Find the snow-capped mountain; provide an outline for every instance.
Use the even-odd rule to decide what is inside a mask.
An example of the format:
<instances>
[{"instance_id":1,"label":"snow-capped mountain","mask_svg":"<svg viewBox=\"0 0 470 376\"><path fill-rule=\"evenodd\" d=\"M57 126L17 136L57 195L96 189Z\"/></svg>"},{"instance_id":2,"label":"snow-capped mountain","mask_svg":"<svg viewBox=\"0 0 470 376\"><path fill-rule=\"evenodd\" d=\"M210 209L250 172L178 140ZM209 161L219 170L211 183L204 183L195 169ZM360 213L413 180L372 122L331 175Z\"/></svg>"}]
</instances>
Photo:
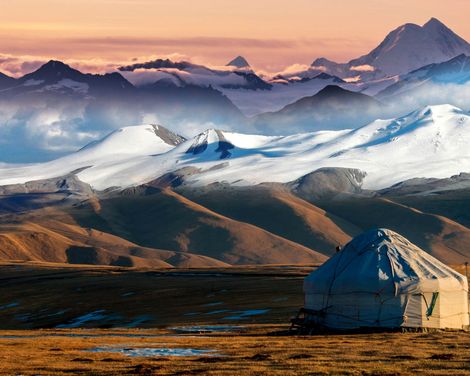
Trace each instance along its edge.
<instances>
[{"instance_id":1,"label":"snow-capped mountain","mask_svg":"<svg viewBox=\"0 0 470 376\"><path fill-rule=\"evenodd\" d=\"M130 142L134 129L126 128L119 132L129 132L122 135L118 133L76 153L48 163L16 167L12 165L0 168L0 185L12 184L64 175L75 170L79 179L100 190L112 187L129 187L152 181L166 174L191 169L185 178L185 183L200 186L220 182L237 185L253 185L265 182L291 182L322 167L342 167L359 169L367 173L364 186L373 189L383 188L404 180L419 177L443 178L469 171L470 161L470 115L457 108L449 105L429 106L400 118L388 120L377 120L356 130L324 131L286 136L267 136L251 135L215 130L207 130L194 138L183 142L176 135L172 136L177 146L162 145L162 137L155 137L155 145L142 149L136 148L128 155L121 154L118 158L84 158L82 153L89 153L95 150L113 150L125 148L120 142L114 143L116 138ZM137 138L154 131L152 127L147 126L135 128Z\"/></svg>"},{"instance_id":2,"label":"snow-capped mountain","mask_svg":"<svg viewBox=\"0 0 470 376\"><path fill-rule=\"evenodd\" d=\"M110 94L126 93L135 87L117 72L101 75L89 74L85 74L59 61L51 60L35 71L15 80L14 84L5 89L0 92L0 98L8 98L25 95L30 96L35 93L69 95L75 96Z\"/></svg>"},{"instance_id":3,"label":"snow-capped mountain","mask_svg":"<svg viewBox=\"0 0 470 376\"><path fill-rule=\"evenodd\" d=\"M399 80L394 84L389 86L377 94L378 98L386 98L392 96L406 93L408 94L415 89L421 89L425 85L430 83L440 85L451 84L455 84L459 85L464 84L470 81L470 56L462 54L448 61L441 63L437 63L428 65L399 77Z\"/></svg>"},{"instance_id":4,"label":"snow-capped mountain","mask_svg":"<svg viewBox=\"0 0 470 376\"><path fill-rule=\"evenodd\" d=\"M171 150L177 145L185 141L183 137L178 135L159 125L150 124L146 125L132 126L121 128L112 132L103 138L88 144L76 152L66 156L46 163L25 165L17 168L11 165L5 170L0 172L0 176L7 179L3 181L2 185L13 184L25 175L27 181L31 181L66 175L74 171L78 171L84 168L101 166L105 165L109 168L118 170L125 167L129 161L165 153ZM1 173L6 171L7 175Z\"/></svg>"},{"instance_id":5,"label":"snow-capped mountain","mask_svg":"<svg viewBox=\"0 0 470 376\"><path fill-rule=\"evenodd\" d=\"M258 90L254 91L230 89L220 89L245 115L252 116L270 112L276 112L281 110L286 106L295 102L302 98L309 97L316 94L328 86L332 85L336 85L352 91L359 91L360 87L356 85L342 82L337 77L321 73L312 78L304 79L292 79L288 80L278 77L275 83L272 83L271 90Z\"/></svg>"},{"instance_id":6,"label":"snow-capped mountain","mask_svg":"<svg viewBox=\"0 0 470 376\"><path fill-rule=\"evenodd\" d=\"M429 64L443 62L462 54L470 54L470 44L451 30L436 18L432 18L422 26L410 23L403 25L389 33L380 45L367 54L343 64L336 63L325 58L321 58L314 61L310 70L314 72L324 72L344 78L357 78L363 80L368 80L382 76L391 76L404 74Z\"/></svg>"},{"instance_id":7,"label":"snow-capped mountain","mask_svg":"<svg viewBox=\"0 0 470 376\"><path fill-rule=\"evenodd\" d=\"M368 54L341 65L324 58L317 59L310 68L299 72L287 71L269 78L264 74L257 74L244 57L238 56L225 66L209 67L188 62L162 59L122 67L118 72L101 75L83 73L59 61L52 60L33 72L17 79L0 75L0 125L9 124L0 128L0 162L24 162L49 160L66 154L86 143L103 136L124 124L138 124L152 122L171 124L174 131L191 137L209 127L228 129L234 131L267 134L289 134L320 129L341 129L361 126L375 117L390 118L424 105L449 103L468 110L468 87L453 87L468 81L468 68L469 44L436 19L432 19L423 26L406 24L391 32L379 46ZM361 108L343 108L338 112L319 102L306 112L302 104L330 85L336 85L346 90L377 97L386 106L378 113L363 112ZM283 112L282 128L275 125L275 121L259 123L264 113ZM361 112L367 116L357 118L353 112ZM311 113L323 115L309 118ZM293 108L288 116L283 115Z\"/></svg>"},{"instance_id":8,"label":"snow-capped mountain","mask_svg":"<svg viewBox=\"0 0 470 376\"><path fill-rule=\"evenodd\" d=\"M360 66L367 65L372 66L388 75L402 74L431 63L443 62L463 53L470 54L470 44L456 34L436 18L432 18L422 26L411 24L406 24L392 31L379 46L368 54L350 62L350 66Z\"/></svg>"},{"instance_id":9,"label":"snow-capped mountain","mask_svg":"<svg viewBox=\"0 0 470 376\"><path fill-rule=\"evenodd\" d=\"M99 141L93 142L87 145L74 154L84 161L98 161L109 157L115 160L121 158L128 158L129 156L150 155L162 154L172 149L177 145L185 141L185 138L170 131L161 125L150 124L148 125L132 126L121 128L111 133Z\"/></svg>"},{"instance_id":10,"label":"snow-capped mountain","mask_svg":"<svg viewBox=\"0 0 470 376\"><path fill-rule=\"evenodd\" d=\"M308 69L275 75L269 82L272 86L271 90L263 92L256 91L249 93L237 90L222 90L245 114L251 116L266 112L279 111L283 107L305 97L312 96L328 85L337 85L351 91L355 91L370 95L375 95L398 82L402 76L412 71L431 64L439 64L462 54L469 54L470 44L456 34L437 19L433 18L422 26L410 23L401 26L389 33L380 45L367 54L346 63L337 63L325 58L317 58Z\"/></svg>"},{"instance_id":11,"label":"snow-capped mountain","mask_svg":"<svg viewBox=\"0 0 470 376\"><path fill-rule=\"evenodd\" d=\"M61 62L52 60L45 64L35 71L12 81L12 85L0 90L0 138L3 142L0 151L0 162L24 162L48 160L65 155L91 141L103 136L125 124L138 124L152 122L171 124L176 132L188 132L190 136L207 128L209 124L222 123L227 125L243 123L244 118L240 111L219 91L210 87L190 86L180 87L172 86L168 87L156 86L136 87L117 72L102 75L96 74L85 74Z\"/></svg>"},{"instance_id":12,"label":"snow-capped mountain","mask_svg":"<svg viewBox=\"0 0 470 376\"><path fill-rule=\"evenodd\" d=\"M210 67L186 61L175 61L167 59L159 59L120 67L119 72L135 86L156 89L166 89L190 87L213 88L221 92L247 116L252 116L267 112L279 111L284 107L304 97L312 96L328 85L338 85L348 90L361 92L368 95L375 95L399 80L399 76L426 65L446 61L462 53L470 53L470 45L434 17L422 26L409 23L401 26L389 33L381 44L369 53L347 63L339 63L323 58L316 59L307 70L277 74L270 78L256 73L243 56L238 56L224 66Z\"/></svg>"},{"instance_id":13,"label":"snow-capped mountain","mask_svg":"<svg viewBox=\"0 0 470 376\"><path fill-rule=\"evenodd\" d=\"M137 86L142 86L150 84L156 85L184 87L190 85L205 87L211 86L221 89L225 88L232 89L261 90L269 90L271 85L255 74L245 59L239 56L232 61L226 67L211 68L185 61L180 61L176 62L168 59L159 59L143 63L138 63L127 66L120 67L119 70L122 74Z\"/></svg>"}]
</instances>

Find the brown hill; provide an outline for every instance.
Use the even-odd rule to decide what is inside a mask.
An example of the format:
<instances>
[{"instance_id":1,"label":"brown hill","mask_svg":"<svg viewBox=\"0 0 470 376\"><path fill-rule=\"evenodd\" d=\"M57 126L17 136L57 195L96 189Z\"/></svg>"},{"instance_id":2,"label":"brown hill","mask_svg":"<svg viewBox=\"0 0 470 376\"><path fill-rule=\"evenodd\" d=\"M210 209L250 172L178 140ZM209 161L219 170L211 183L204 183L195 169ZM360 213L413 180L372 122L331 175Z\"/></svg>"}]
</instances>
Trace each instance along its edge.
<instances>
[{"instance_id":1,"label":"brown hill","mask_svg":"<svg viewBox=\"0 0 470 376\"><path fill-rule=\"evenodd\" d=\"M230 218L255 225L277 235L308 247L328 256L334 253L336 246L346 243L353 236L360 233L360 229L338 217L332 216L314 205L292 194L287 190L275 185L267 185L252 187L227 187L223 189L190 189L182 190L182 194L205 207Z\"/></svg>"},{"instance_id":2,"label":"brown hill","mask_svg":"<svg viewBox=\"0 0 470 376\"><path fill-rule=\"evenodd\" d=\"M228 266L225 263L205 256L141 247L133 243L113 235L92 229L83 228L74 223L73 218L55 209L43 209L27 215L20 215L14 218L16 223L6 223L0 224L0 261L15 260L61 263L147 267L215 267Z\"/></svg>"},{"instance_id":3,"label":"brown hill","mask_svg":"<svg viewBox=\"0 0 470 376\"><path fill-rule=\"evenodd\" d=\"M144 247L166 249L203 255L231 264L294 264L319 263L327 260L325 256L313 250L248 223L241 222L227 217L202 206L170 190L156 190L151 194L142 195L129 192L100 201L100 212L95 211L90 205L83 205L68 211L81 226L94 228L114 234Z\"/></svg>"},{"instance_id":4,"label":"brown hill","mask_svg":"<svg viewBox=\"0 0 470 376\"><path fill-rule=\"evenodd\" d=\"M319 264L333 253L336 245L345 243L353 236L372 227L386 227L398 232L446 263L458 265L470 259L470 229L457 220L467 218L463 207L466 198L453 192L439 195L439 202L423 197L404 196L389 199L356 197L308 202L296 196L285 187L278 184L267 184L254 187L230 187L218 185L201 188L180 188L176 191L146 186L88 197L68 197L61 193L0 196L0 261L20 260L50 263L88 264L145 267L226 267L231 265L288 264Z\"/></svg>"},{"instance_id":5,"label":"brown hill","mask_svg":"<svg viewBox=\"0 0 470 376\"><path fill-rule=\"evenodd\" d=\"M448 264L460 264L470 259L470 229L446 217L421 211L409 206L381 198L371 199L352 199L348 200L319 202L318 205L331 214L336 215L364 230L376 227L384 227L399 233L440 260Z\"/></svg>"}]
</instances>

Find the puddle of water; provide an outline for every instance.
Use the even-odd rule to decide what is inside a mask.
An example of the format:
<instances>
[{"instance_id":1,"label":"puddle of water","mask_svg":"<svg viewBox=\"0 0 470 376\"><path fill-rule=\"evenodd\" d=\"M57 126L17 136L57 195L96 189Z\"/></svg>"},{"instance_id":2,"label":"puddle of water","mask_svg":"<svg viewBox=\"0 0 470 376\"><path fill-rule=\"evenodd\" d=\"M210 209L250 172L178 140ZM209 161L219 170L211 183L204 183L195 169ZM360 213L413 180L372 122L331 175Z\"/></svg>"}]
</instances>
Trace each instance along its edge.
<instances>
[{"instance_id":1,"label":"puddle of water","mask_svg":"<svg viewBox=\"0 0 470 376\"><path fill-rule=\"evenodd\" d=\"M173 327L168 329L178 332L189 333L203 333L222 332L242 331L245 328L241 326L225 325L201 325L199 326L191 326Z\"/></svg>"},{"instance_id":2,"label":"puddle of water","mask_svg":"<svg viewBox=\"0 0 470 376\"><path fill-rule=\"evenodd\" d=\"M20 339L24 338L27 339L31 338L52 337L60 337L83 338L97 338L114 337L137 338L149 338L172 337L182 337L178 336L169 334L144 334L114 333L92 334L87 334L65 333L52 333L48 334L28 335L0 335L0 339Z\"/></svg>"},{"instance_id":3,"label":"puddle of water","mask_svg":"<svg viewBox=\"0 0 470 376\"><path fill-rule=\"evenodd\" d=\"M181 348L121 348L101 347L88 350L90 352L97 352L118 353L122 354L126 356L135 357L157 357L164 356L162 357L173 356L180 357L203 356L220 356L220 354L216 352L216 350L203 349Z\"/></svg>"}]
</instances>

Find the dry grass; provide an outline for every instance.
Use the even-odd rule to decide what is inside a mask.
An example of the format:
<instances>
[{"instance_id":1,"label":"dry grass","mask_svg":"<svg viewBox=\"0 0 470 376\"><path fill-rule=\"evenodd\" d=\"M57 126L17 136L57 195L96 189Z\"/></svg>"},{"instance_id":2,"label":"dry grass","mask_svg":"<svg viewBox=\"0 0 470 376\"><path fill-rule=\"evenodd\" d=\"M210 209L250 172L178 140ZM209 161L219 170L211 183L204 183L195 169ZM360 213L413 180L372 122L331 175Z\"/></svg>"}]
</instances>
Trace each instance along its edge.
<instances>
[{"instance_id":1,"label":"dry grass","mask_svg":"<svg viewBox=\"0 0 470 376\"><path fill-rule=\"evenodd\" d=\"M397 333L353 335L328 335L305 337L277 336L271 333L286 327L264 325L249 329L246 333L185 336L166 336L164 331L145 331L129 330L116 332L99 330L85 331L50 331L0 332L0 335L15 334L18 338L0 339L0 374L11 375L69 375L73 374L90 375L122 375L131 374L154 375L370 375L461 375L470 374L470 333L405 334ZM113 353L94 353L85 351L98 346L149 347L186 347L217 350L222 356L216 357L129 357ZM64 337L65 333L78 335L89 334L104 334L105 336L92 338ZM126 337L126 334L150 334L163 335L158 337ZM115 337L106 336L112 333L119 335Z\"/></svg>"},{"instance_id":2,"label":"dry grass","mask_svg":"<svg viewBox=\"0 0 470 376\"><path fill-rule=\"evenodd\" d=\"M134 270L115 268L55 266L44 267L17 264L0 266L0 339L0 375L276 375L470 375L470 333L456 332L432 333L397 333L302 336L281 335L288 327L289 319L302 304L302 281L309 269L269 267L257 268L190 270ZM217 350L221 357L128 357L122 354L86 352L101 346L189 348ZM238 333L200 334L191 335L175 333L165 327L202 324L242 325L247 329ZM89 322L86 329L38 329L68 323L75 317L102 309L111 315L111 320ZM234 321L225 318L230 312L250 309L270 309L264 314ZM151 318L140 324L148 329L116 328L124 326L141 315ZM108 326L110 329L97 329L92 326ZM13 301L19 304L7 308ZM224 311L215 315L210 312Z\"/></svg>"},{"instance_id":3,"label":"dry grass","mask_svg":"<svg viewBox=\"0 0 470 376\"><path fill-rule=\"evenodd\" d=\"M150 270L102 267L47 267L18 265L0 266L0 307L14 305L0 310L0 329L16 328L21 329L52 328L69 322L75 318L99 310L104 310L108 319L89 323L93 327L99 326L103 328L129 325L145 316L146 321L138 325L150 328L189 323L209 324L218 322L231 323L223 318L235 311L259 309L270 309L269 314L245 319L243 323L254 321L265 323L285 323L303 305L302 282L309 269L266 268L179 270Z\"/></svg>"}]
</instances>

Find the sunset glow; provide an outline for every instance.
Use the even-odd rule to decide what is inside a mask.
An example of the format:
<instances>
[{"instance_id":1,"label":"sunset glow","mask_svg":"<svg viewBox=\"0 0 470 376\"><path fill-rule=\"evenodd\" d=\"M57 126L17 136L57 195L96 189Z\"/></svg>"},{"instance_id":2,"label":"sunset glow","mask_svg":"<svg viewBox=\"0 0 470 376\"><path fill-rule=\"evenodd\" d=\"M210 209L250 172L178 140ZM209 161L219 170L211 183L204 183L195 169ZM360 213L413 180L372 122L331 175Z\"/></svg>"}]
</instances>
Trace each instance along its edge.
<instances>
[{"instance_id":1,"label":"sunset glow","mask_svg":"<svg viewBox=\"0 0 470 376\"><path fill-rule=\"evenodd\" d=\"M92 70L108 70L114 64L154 56L177 54L205 64L221 65L237 55L243 54L257 70L279 71L293 64L310 64L317 56L342 61L364 54L380 42L388 31L406 22L422 24L435 15L464 38L470 38L470 25L467 19L468 2L464 0L450 0L446 2L435 0L417 0L411 4L406 1L366 0L348 1L293 0L288 2L276 0L240 0L236 2L224 0L173 1L153 0L83 0L79 2L67 0L17 0L3 4L0 16L1 55L2 65L0 69L6 73L16 75L32 69L48 58L64 59ZM18 64L19 60L27 62L24 66Z\"/></svg>"}]
</instances>

